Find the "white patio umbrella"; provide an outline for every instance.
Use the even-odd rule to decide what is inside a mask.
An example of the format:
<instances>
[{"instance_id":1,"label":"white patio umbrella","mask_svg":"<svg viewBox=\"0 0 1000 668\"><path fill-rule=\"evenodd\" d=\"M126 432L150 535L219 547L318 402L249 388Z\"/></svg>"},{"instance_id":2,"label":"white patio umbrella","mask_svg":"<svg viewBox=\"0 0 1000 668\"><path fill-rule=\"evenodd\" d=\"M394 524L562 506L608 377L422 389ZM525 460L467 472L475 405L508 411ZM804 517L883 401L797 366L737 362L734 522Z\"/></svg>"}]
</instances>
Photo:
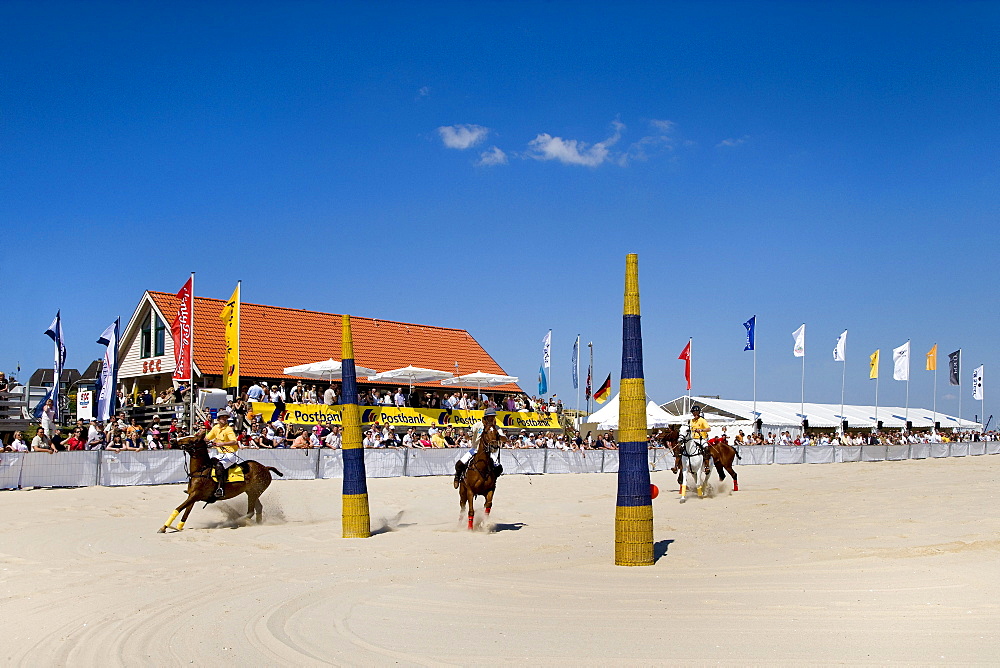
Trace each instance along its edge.
<instances>
[{"instance_id":1,"label":"white patio umbrella","mask_svg":"<svg viewBox=\"0 0 1000 668\"><path fill-rule=\"evenodd\" d=\"M330 359L286 368L282 371L286 375L313 379L326 380L330 381L342 379L342 362L336 360ZM376 370L355 365L356 376L368 376L376 374Z\"/></svg>"},{"instance_id":2,"label":"white patio umbrella","mask_svg":"<svg viewBox=\"0 0 1000 668\"><path fill-rule=\"evenodd\" d=\"M476 399L478 402L482 387L489 387L515 383L519 380L515 377L478 371L477 372L450 378L441 381L441 385L453 385L463 387L469 387L476 386L477 390Z\"/></svg>"},{"instance_id":3,"label":"white patio umbrella","mask_svg":"<svg viewBox=\"0 0 1000 668\"><path fill-rule=\"evenodd\" d=\"M453 376L452 372L421 368L410 365L406 367L382 372L368 377L368 381L379 381L402 380L407 381L411 388L416 383L421 383L432 382L450 378Z\"/></svg>"}]
</instances>

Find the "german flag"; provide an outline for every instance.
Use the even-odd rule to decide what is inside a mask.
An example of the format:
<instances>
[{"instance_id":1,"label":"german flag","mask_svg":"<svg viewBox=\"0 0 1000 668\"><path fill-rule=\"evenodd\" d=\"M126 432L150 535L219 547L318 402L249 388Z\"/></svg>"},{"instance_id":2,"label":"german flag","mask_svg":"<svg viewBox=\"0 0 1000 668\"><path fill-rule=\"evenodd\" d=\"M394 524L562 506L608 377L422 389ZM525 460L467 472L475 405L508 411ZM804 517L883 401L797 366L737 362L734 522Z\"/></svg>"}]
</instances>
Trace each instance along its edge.
<instances>
[{"instance_id":1,"label":"german flag","mask_svg":"<svg viewBox=\"0 0 1000 668\"><path fill-rule=\"evenodd\" d=\"M602 404L607 401L610 396L611 388L611 375L610 373L606 380L594 394L594 398L597 403Z\"/></svg>"}]
</instances>

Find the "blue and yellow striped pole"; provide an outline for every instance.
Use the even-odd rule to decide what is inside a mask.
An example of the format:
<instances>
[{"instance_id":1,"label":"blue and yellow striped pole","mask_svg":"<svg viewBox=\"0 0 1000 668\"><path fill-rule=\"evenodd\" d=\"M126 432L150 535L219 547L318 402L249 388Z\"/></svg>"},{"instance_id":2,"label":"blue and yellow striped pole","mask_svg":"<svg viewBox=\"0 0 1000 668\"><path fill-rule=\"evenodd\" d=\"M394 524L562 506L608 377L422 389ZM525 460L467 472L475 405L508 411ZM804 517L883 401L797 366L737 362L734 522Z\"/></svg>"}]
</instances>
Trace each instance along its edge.
<instances>
[{"instance_id":1,"label":"blue and yellow striped pole","mask_svg":"<svg viewBox=\"0 0 1000 668\"><path fill-rule=\"evenodd\" d=\"M370 516L360 419L357 401L357 386L350 319L350 315L342 315L342 401L343 407L342 424L343 428L342 441L343 472L342 515L343 538L370 537Z\"/></svg>"},{"instance_id":2,"label":"blue and yellow striped pole","mask_svg":"<svg viewBox=\"0 0 1000 668\"><path fill-rule=\"evenodd\" d=\"M648 457L646 414L646 396L644 386L638 278L638 258L636 254L628 254L626 260L625 291L624 296L622 364L619 403L619 465L617 503L615 525L615 564L625 566L653 565L653 519Z\"/></svg>"}]
</instances>

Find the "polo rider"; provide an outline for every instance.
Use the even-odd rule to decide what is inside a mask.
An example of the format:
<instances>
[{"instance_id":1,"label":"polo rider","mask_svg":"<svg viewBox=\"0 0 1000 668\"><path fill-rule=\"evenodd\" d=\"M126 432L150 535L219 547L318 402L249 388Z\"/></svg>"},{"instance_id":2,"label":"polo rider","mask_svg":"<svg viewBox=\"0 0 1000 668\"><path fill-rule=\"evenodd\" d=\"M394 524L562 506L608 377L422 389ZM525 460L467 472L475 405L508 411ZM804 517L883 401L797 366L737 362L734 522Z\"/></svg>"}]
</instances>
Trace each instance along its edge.
<instances>
[{"instance_id":1,"label":"polo rider","mask_svg":"<svg viewBox=\"0 0 1000 668\"><path fill-rule=\"evenodd\" d=\"M710 429L708 423L701 415L701 411L700 407L696 405L691 410L692 418L689 423L690 435L692 439L703 441L707 439Z\"/></svg>"},{"instance_id":2,"label":"polo rider","mask_svg":"<svg viewBox=\"0 0 1000 668\"><path fill-rule=\"evenodd\" d=\"M231 466L237 463L237 452L239 445L235 432L228 422L228 417L224 414L219 414L216 425L206 435L205 440L217 448L218 456L213 460L218 485L214 494L215 498L222 498L224 494L224 486L227 475L226 471Z\"/></svg>"},{"instance_id":3,"label":"polo rider","mask_svg":"<svg viewBox=\"0 0 1000 668\"><path fill-rule=\"evenodd\" d=\"M496 425L496 412L494 408L490 407L485 410L483 417L472 426L472 446L456 463L456 472L453 487L458 488L460 480L469 462L476 453L480 438L487 429ZM495 453L490 453L494 476L498 477L502 475L503 469L499 461L499 450ZM506 440L506 436L501 428L496 427L497 434Z\"/></svg>"}]
</instances>

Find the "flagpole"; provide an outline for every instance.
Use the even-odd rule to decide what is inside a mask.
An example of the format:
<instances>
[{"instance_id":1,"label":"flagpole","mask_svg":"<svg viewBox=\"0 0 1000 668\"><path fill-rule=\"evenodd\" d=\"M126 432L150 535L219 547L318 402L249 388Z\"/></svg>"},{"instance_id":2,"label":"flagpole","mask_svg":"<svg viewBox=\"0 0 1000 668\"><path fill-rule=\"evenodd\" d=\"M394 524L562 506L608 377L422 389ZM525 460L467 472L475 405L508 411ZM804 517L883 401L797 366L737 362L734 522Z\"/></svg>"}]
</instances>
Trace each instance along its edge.
<instances>
[{"instance_id":1,"label":"flagpole","mask_svg":"<svg viewBox=\"0 0 1000 668\"><path fill-rule=\"evenodd\" d=\"M805 362L805 355L803 350L802 361L801 386L800 416L805 420L804 405L804 384Z\"/></svg>"},{"instance_id":2,"label":"flagpole","mask_svg":"<svg viewBox=\"0 0 1000 668\"><path fill-rule=\"evenodd\" d=\"M937 357L935 349L934 370L934 381L933 385L934 389L933 404L933 417L932 432L937 433L936 425L937 421L936 414L937 376L937 369L936 360Z\"/></svg>"},{"instance_id":3,"label":"flagpole","mask_svg":"<svg viewBox=\"0 0 1000 668\"><path fill-rule=\"evenodd\" d=\"M593 362L593 343L589 342L588 344L590 360L589 359L588 375L588 379L591 385L589 396L587 398L587 410L588 418L591 413L591 399L593 392L592 384L593 376L592 378Z\"/></svg>"},{"instance_id":4,"label":"flagpole","mask_svg":"<svg viewBox=\"0 0 1000 668\"><path fill-rule=\"evenodd\" d=\"M756 422L758 418L756 407L756 379L757 375L756 373L757 369L756 360L756 346L754 341L753 358L753 409L755 429L756 429Z\"/></svg>"},{"instance_id":5,"label":"flagpole","mask_svg":"<svg viewBox=\"0 0 1000 668\"><path fill-rule=\"evenodd\" d=\"M236 340L237 351L236 358L236 367L238 371L240 367L240 325L242 306L241 280L238 280L237 285ZM230 380L235 380L236 385L234 393L234 399L240 399L239 374L236 378Z\"/></svg>"},{"instance_id":6,"label":"flagpole","mask_svg":"<svg viewBox=\"0 0 1000 668\"><path fill-rule=\"evenodd\" d=\"M961 373L961 355L962 349L959 349L958 369L959 391L959 410L958 414L959 420L959 429L963 429L962 410L962 396L963 392L961 389L961 383L960 379Z\"/></svg>"},{"instance_id":7,"label":"flagpole","mask_svg":"<svg viewBox=\"0 0 1000 668\"><path fill-rule=\"evenodd\" d=\"M578 334L576 345L576 365L575 369L576 373L576 407L577 419L579 418L579 414L580 376L579 350L580 342L580 335Z\"/></svg>"},{"instance_id":8,"label":"flagpole","mask_svg":"<svg viewBox=\"0 0 1000 668\"><path fill-rule=\"evenodd\" d=\"M691 360L693 355L693 337L689 337L688 359L687 362L689 370L693 369L692 368ZM690 413L690 408L692 404L691 399L691 394L690 381L686 384L690 386L687 389L687 400L688 408L686 412ZM689 374L689 378L693 376L693 371Z\"/></svg>"},{"instance_id":9,"label":"flagpole","mask_svg":"<svg viewBox=\"0 0 1000 668\"><path fill-rule=\"evenodd\" d=\"M876 375L875 404L875 431L878 432L878 399L879 377L878 371L876 368Z\"/></svg>"},{"instance_id":10,"label":"flagpole","mask_svg":"<svg viewBox=\"0 0 1000 668\"><path fill-rule=\"evenodd\" d=\"M189 415L190 433L195 433L195 406L194 369L194 356L193 352L194 348L194 320L195 316L194 312L195 294L195 272L191 272L191 292L190 297L191 301L190 328L190 337L189 352L190 358L189 365Z\"/></svg>"},{"instance_id":11,"label":"flagpole","mask_svg":"<svg viewBox=\"0 0 1000 668\"><path fill-rule=\"evenodd\" d=\"M907 369L906 392L906 401L904 415L904 431L908 432L908 430L905 423L909 422L908 417L908 403L910 380L910 348L908 345L907 350ZM909 345L910 340L906 341Z\"/></svg>"},{"instance_id":12,"label":"flagpole","mask_svg":"<svg viewBox=\"0 0 1000 668\"><path fill-rule=\"evenodd\" d=\"M846 367L846 353L843 361L842 380L842 395L840 417L841 421L840 428L840 432L842 436L844 433L843 422L847 419L843 416L844 411L845 393Z\"/></svg>"}]
</instances>

